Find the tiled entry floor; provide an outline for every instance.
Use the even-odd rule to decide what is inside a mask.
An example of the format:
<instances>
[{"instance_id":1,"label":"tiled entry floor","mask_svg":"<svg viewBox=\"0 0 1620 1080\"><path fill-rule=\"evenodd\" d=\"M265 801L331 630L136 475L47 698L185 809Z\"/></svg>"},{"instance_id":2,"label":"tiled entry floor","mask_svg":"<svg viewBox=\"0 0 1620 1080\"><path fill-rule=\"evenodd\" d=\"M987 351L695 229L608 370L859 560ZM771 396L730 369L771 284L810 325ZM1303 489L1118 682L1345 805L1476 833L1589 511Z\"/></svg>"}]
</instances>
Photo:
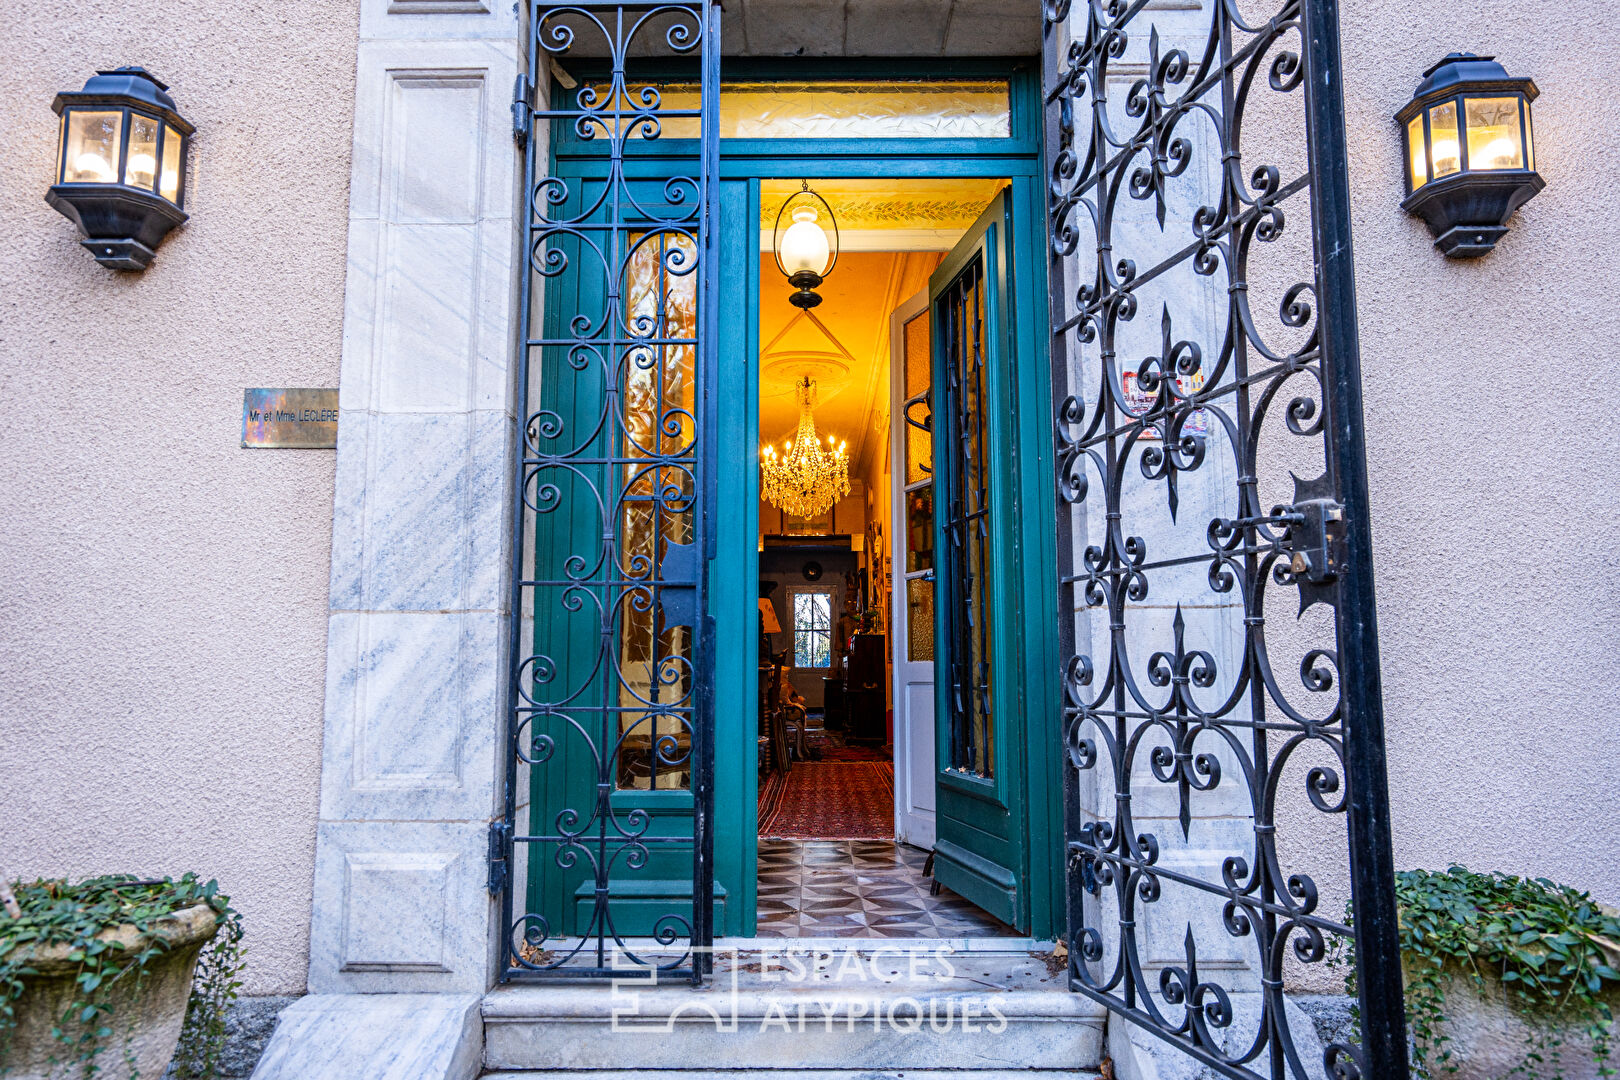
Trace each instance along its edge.
<instances>
[{"instance_id":1,"label":"tiled entry floor","mask_svg":"<svg viewBox=\"0 0 1620 1080\"><path fill-rule=\"evenodd\" d=\"M760 838L758 868L758 935L762 937L870 937L915 938L1017 936L1017 931L947 889L930 896L931 879L921 873L928 853L906 845L873 840L789 840Z\"/></svg>"}]
</instances>

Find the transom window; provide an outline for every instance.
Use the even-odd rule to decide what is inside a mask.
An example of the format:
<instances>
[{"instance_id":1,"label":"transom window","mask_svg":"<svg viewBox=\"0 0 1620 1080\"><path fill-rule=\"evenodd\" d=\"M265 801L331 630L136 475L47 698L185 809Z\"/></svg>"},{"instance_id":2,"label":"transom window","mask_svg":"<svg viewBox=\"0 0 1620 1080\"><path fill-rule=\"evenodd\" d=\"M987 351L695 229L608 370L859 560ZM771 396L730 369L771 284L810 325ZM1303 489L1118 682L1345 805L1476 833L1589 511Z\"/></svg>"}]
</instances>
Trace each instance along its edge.
<instances>
[{"instance_id":1,"label":"transom window","mask_svg":"<svg viewBox=\"0 0 1620 1080\"><path fill-rule=\"evenodd\" d=\"M765 81L728 81L722 84L718 119L721 138L1005 138L1011 136L1009 80L995 79L838 80L807 82ZM618 117L604 116L597 137L620 133L627 139L694 139L699 137L698 88L694 82L630 82L627 94L610 103L606 84L592 84L584 89L589 109L617 111ZM568 91L570 108L579 91Z\"/></svg>"}]
</instances>

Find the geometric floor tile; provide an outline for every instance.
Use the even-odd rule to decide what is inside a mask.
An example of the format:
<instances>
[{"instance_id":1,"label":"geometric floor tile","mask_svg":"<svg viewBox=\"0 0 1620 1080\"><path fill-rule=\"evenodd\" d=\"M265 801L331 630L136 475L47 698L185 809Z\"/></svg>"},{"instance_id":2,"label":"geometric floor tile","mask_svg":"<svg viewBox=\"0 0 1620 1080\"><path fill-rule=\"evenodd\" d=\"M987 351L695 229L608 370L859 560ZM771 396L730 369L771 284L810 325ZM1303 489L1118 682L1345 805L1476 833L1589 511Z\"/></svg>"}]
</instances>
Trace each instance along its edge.
<instances>
[{"instance_id":1,"label":"geometric floor tile","mask_svg":"<svg viewBox=\"0 0 1620 1080\"><path fill-rule=\"evenodd\" d=\"M758 865L758 935L764 937L864 937L915 938L1017 936L1017 931L947 889L930 896L931 879L921 874L927 851L889 841L857 840L789 840L760 838Z\"/></svg>"}]
</instances>

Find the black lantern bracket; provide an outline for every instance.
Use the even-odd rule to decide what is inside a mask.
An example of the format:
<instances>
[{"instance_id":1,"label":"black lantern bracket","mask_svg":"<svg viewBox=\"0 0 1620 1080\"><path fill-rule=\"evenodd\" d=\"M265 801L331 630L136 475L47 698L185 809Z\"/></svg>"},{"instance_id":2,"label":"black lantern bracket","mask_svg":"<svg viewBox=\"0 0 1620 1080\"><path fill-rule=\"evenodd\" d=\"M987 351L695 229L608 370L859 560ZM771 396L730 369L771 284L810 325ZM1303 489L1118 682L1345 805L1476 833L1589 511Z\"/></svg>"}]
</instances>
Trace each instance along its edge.
<instances>
[{"instance_id":1,"label":"black lantern bracket","mask_svg":"<svg viewBox=\"0 0 1620 1080\"><path fill-rule=\"evenodd\" d=\"M1507 219L1546 185L1535 169L1531 104L1540 93L1532 79L1512 76L1492 57L1454 51L1426 71L1411 100L1394 115L1404 140L1407 196L1401 208L1422 217L1435 238L1435 246L1449 258L1472 258L1487 254L1508 231Z\"/></svg>"},{"instance_id":2,"label":"black lantern bracket","mask_svg":"<svg viewBox=\"0 0 1620 1080\"><path fill-rule=\"evenodd\" d=\"M187 159L194 126L180 115L167 86L140 66L100 70L80 90L57 93L51 107L62 119L55 182L44 197L47 203L74 223L83 235L81 243L102 266L125 271L141 271L151 264L158 246L170 231L189 219L184 209Z\"/></svg>"}]
</instances>

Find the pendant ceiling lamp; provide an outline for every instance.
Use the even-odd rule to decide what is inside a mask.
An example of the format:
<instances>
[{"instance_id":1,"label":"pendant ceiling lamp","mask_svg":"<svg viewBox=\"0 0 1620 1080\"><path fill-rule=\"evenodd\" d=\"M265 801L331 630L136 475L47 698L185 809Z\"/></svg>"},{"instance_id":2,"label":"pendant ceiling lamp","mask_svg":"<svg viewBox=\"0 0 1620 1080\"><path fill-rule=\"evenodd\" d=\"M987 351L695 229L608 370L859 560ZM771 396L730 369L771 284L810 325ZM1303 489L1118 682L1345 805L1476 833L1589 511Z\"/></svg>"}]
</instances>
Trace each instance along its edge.
<instances>
[{"instance_id":1,"label":"pendant ceiling lamp","mask_svg":"<svg viewBox=\"0 0 1620 1080\"><path fill-rule=\"evenodd\" d=\"M840 245L836 220L826 200L803 180L802 187L785 201L779 210L773 232L773 245L779 270L796 290L789 299L794 306L807 310L820 304L823 298L814 290L821 285L836 263ZM789 227L784 231L781 223L792 207ZM824 213L827 225L820 222Z\"/></svg>"},{"instance_id":2,"label":"pendant ceiling lamp","mask_svg":"<svg viewBox=\"0 0 1620 1080\"><path fill-rule=\"evenodd\" d=\"M813 412L816 392L816 382L807 375L794 384L800 407L798 427L793 439L786 442L780 454L769 443L761 447L761 491L763 499L790 515L807 518L817 516L826 511L850 491L848 468L847 443L828 436L824 447L817 431Z\"/></svg>"}]
</instances>

